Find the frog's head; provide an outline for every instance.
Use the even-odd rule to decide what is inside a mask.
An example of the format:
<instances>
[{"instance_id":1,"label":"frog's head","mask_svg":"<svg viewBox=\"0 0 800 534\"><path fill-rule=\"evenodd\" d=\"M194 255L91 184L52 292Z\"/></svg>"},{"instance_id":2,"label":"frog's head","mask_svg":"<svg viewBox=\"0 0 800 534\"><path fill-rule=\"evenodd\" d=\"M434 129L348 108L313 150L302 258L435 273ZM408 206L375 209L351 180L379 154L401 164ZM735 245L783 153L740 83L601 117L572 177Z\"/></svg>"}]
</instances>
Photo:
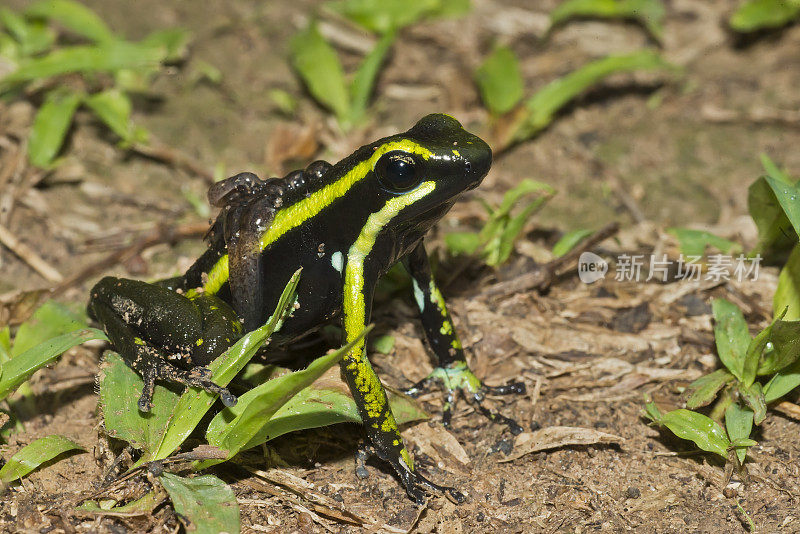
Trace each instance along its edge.
<instances>
[{"instance_id":1,"label":"frog's head","mask_svg":"<svg viewBox=\"0 0 800 534\"><path fill-rule=\"evenodd\" d=\"M372 168L367 180L380 205L393 212L392 226L398 224L433 223L449 209L461 193L478 186L489 170L492 160L492 150L482 139L466 131L456 119L444 114L432 114L423 118L407 131L381 140L365 148L372 152L366 161Z\"/></svg>"}]
</instances>

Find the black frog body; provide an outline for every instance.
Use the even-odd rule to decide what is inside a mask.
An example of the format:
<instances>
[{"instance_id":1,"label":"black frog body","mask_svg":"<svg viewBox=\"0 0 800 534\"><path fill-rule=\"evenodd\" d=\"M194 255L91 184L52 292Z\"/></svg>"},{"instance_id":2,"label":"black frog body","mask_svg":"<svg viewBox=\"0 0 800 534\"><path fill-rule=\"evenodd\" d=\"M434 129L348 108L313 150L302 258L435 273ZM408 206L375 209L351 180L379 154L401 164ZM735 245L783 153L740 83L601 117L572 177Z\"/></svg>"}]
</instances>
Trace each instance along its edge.
<instances>
[{"instance_id":1,"label":"black frog body","mask_svg":"<svg viewBox=\"0 0 800 534\"><path fill-rule=\"evenodd\" d=\"M289 343L335 318L341 319L346 342L355 340L369 321L374 288L381 275L401 260L412 275L415 299L429 344L440 364L427 381L442 380L451 400L454 392L463 390L479 402L487 388L468 369L464 354L441 295L432 277L422 240L426 232L448 211L462 192L478 186L490 168L492 156L489 146L447 115L437 114L424 117L408 131L368 144L333 166L321 161L283 177L263 181L246 172L211 186L208 200L222 209L209 233L209 248L183 276L153 284L107 277L93 288L88 309L104 326L115 346L129 365L142 375L145 385L139 405L141 410L149 410L155 379L172 380L219 393L225 404L235 403L235 397L209 380L205 366L245 333L263 324L272 312L287 281L298 268L303 267L296 295L299 306L284 322L273 343ZM365 355L365 342L361 339L342 361L342 372L358 405L367 435L377 455L393 464L412 499L422 500L424 487L455 492L427 481L416 470L400 436L384 389ZM480 407L491 419L507 423L517 432L515 423ZM493 389L501 393L522 391L520 384ZM444 415L449 422L449 402Z\"/></svg>"}]
</instances>

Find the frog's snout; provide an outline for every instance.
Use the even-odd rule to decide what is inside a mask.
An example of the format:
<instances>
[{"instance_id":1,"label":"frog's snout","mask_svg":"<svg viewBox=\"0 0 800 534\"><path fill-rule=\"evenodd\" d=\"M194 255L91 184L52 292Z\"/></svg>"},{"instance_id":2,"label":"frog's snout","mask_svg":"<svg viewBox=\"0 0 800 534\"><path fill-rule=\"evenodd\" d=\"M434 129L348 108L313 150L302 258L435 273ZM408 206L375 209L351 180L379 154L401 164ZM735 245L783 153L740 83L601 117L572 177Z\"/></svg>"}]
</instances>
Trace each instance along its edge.
<instances>
[{"instance_id":1,"label":"frog's snout","mask_svg":"<svg viewBox=\"0 0 800 534\"><path fill-rule=\"evenodd\" d=\"M490 169L492 162L492 152L488 144L478 137L474 137L472 142L465 154L465 173L470 182L468 189L474 189L479 185Z\"/></svg>"}]
</instances>

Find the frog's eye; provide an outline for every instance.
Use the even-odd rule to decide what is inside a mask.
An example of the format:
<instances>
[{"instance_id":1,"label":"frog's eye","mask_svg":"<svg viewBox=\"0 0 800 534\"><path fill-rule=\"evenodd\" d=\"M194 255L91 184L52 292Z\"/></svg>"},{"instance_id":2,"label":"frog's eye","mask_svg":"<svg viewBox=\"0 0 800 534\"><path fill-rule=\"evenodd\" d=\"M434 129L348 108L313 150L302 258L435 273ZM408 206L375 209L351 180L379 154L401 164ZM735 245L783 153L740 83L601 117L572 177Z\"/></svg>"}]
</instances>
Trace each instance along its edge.
<instances>
[{"instance_id":1,"label":"frog's eye","mask_svg":"<svg viewBox=\"0 0 800 534\"><path fill-rule=\"evenodd\" d=\"M385 154L380 158L375 166L375 172L382 187L391 192L404 192L413 189L421 183L420 170L415 159L410 154L394 152Z\"/></svg>"}]
</instances>

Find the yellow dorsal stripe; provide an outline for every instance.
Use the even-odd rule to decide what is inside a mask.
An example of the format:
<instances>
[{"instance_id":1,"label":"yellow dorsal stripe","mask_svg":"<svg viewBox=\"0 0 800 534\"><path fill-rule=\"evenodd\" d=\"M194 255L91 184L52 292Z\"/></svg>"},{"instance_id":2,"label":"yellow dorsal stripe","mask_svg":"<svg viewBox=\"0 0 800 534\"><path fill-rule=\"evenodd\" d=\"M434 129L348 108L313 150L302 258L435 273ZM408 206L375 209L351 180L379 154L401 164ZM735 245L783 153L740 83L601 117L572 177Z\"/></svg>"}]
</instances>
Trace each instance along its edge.
<instances>
[{"instance_id":1,"label":"yellow dorsal stripe","mask_svg":"<svg viewBox=\"0 0 800 534\"><path fill-rule=\"evenodd\" d=\"M269 228L261 237L259 241L260 249L263 250L289 231L315 216L349 191L353 185L365 177L374 167L380 157L384 154L391 151L400 150L418 155L427 160L433 153L426 148L410 140L402 139L388 142L376 148L370 157L359 163L338 180L325 186L303 199L277 212ZM228 255L223 255L208 273L208 279L203 286L204 292L211 294L217 293L229 277L229 266Z\"/></svg>"}]
</instances>

